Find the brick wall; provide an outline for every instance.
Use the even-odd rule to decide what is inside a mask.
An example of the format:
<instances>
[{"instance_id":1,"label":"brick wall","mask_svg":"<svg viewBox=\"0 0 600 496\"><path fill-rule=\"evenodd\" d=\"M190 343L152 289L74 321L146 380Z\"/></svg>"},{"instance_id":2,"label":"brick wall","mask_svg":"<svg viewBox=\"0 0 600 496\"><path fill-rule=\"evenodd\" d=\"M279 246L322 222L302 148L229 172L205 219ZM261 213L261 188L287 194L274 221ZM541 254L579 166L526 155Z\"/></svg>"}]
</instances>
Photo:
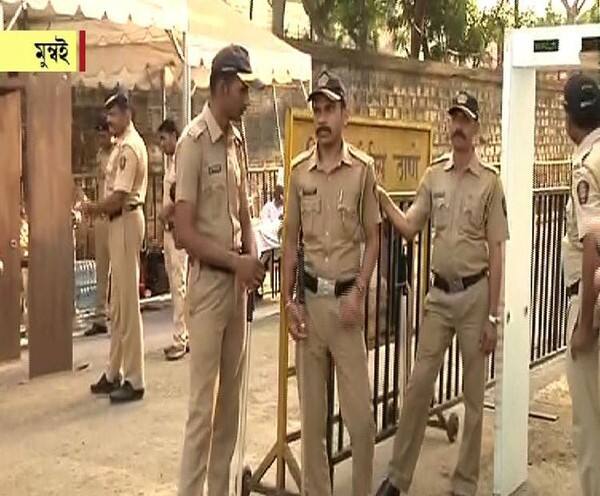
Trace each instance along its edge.
<instances>
[{"instance_id":1,"label":"brick wall","mask_svg":"<svg viewBox=\"0 0 600 496\"><path fill-rule=\"evenodd\" d=\"M345 82L349 95L349 106L352 114L379 118L431 123L433 128L434 156L450 149L446 127L447 121L446 111L453 96L460 90L467 90L478 98L481 110L481 127L479 151L482 158L490 162L499 162L501 142L501 101L502 77L500 72L482 69L470 69L433 62L423 62L396 57L338 49L301 42L292 42L294 46L313 55L313 80L324 67L337 72ZM536 113L536 160L562 160L572 152L572 146L564 129L564 112L562 108L562 84L552 75L538 78Z\"/></svg>"}]
</instances>

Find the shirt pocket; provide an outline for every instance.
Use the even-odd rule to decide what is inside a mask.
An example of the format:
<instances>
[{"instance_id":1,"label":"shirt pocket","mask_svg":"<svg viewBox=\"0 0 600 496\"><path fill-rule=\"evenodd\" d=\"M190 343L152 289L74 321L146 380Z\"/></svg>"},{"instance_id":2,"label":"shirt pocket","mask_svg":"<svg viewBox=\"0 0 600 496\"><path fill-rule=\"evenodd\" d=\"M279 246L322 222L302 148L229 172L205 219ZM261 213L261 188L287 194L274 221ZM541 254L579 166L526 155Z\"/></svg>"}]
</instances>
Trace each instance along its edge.
<instances>
[{"instance_id":1,"label":"shirt pocket","mask_svg":"<svg viewBox=\"0 0 600 496\"><path fill-rule=\"evenodd\" d=\"M304 196L301 199L301 205L302 227L304 235L309 236L314 236L318 235L322 205L320 196L316 195Z\"/></svg>"},{"instance_id":2,"label":"shirt pocket","mask_svg":"<svg viewBox=\"0 0 600 496\"><path fill-rule=\"evenodd\" d=\"M211 209L211 213L217 213L218 210L222 208L226 208L226 186L227 180L226 176L227 172L225 164L208 164L203 172L201 192L204 205Z\"/></svg>"},{"instance_id":3,"label":"shirt pocket","mask_svg":"<svg viewBox=\"0 0 600 496\"><path fill-rule=\"evenodd\" d=\"M447 228L448 226L450 214L449 211L449 204L444 196L438 198L434 198L433 203L433 226L436 231L441 231Z\"/></svg>"},{"instance_id":4,"label":"shirt pocket","mask_svg":"<svg viewBox=\"0 0 600 496\"><path fill-rule=\"evenodd\" d=\"M347 239L354 239L360 231L360 221L358 201L358 194L349 195L347 194L340 197L338 201L337 208L338 215L342 233Z\"/></svg>"},{"instance_id":5,"label":"shirt pocket","mask_svg":"<svg viewBox=\"0 0 600 496\"><path fill-rule=\"evenodd\" d=\"M485 201L483 197L468 196L464 201L461 219L461 230L467 234L474 236L485 236Z\"/></svg>"}]
</instances>

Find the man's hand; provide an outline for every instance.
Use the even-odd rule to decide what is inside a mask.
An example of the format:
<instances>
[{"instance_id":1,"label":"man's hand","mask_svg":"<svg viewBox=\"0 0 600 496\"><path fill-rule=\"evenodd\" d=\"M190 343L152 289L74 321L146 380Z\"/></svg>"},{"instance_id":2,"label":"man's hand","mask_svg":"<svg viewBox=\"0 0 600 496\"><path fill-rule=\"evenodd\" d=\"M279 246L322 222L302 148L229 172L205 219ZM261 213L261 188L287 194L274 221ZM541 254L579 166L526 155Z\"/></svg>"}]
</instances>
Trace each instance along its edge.
<instances>
[{"instance_id":1,"label":"man's hand","mask_svg":"<svg viewBox=\"0 0 600 496\"><path fill-rule=\"evenodd\" d=\"M598 330L596 329L591 330L580 328L582 327L577 326L574 331L571 337L570 344L571 355L574 361L579 356L597 349Z\"/></svg>"},{"instance_id":2,"label":"man's hand","mask_svg":"<svg viewBox=\"0 0 600 496\"><path fill-rule=\"evenodd\" d=\"M342 325L348 328L356 326L356 324L362 321L364 308L364 296L357 288L353 288L350 292L340 297L340 317Z\"/></svg>"},{"instance_id":3,"label":"man's hand","mask_svg":"<svg viewBox=\"0 0 600 496\"><path fill-rule=\"evenodd\" d=\"M239 281L249 290L255 290L262 284L265 274L265 269L263 264L258 258L244 254L237 259L235 266L235 274Z\"/></svg>"},{"instance_id":4,"label":"man's hand","mask_svg":"<svg viewBox=\"0 0 600 496\"><path fill-rule=\"evenodd\" d=\"M165 210L163 209L161 209L158 214L158 218L161 223L165 226L168 224L168 220L165 215Z\"/></svg>"},{"instance_id":5,"label":"man's hand","mask_svg":"<svg viewBox=\"0 0 600 496\"><path fill-rule=\"evenodd\" d=\"M484 324L484 328L480 338L480 350L487 356L495 350L497 342L497 329L495 325L488 321Z\"/></svg>"},{"instance_id":6,"label":"man's hand","mask_svg":"<svg viewBox=\"0 0 600 496\"><path fill-rule=\"evenodd\" d=\"M290 334L295 341L306 339L307 335L306 323L304 306L294 301L287 302L286 308L288 319L288 330Z\"/></svg>"}]
</instances>

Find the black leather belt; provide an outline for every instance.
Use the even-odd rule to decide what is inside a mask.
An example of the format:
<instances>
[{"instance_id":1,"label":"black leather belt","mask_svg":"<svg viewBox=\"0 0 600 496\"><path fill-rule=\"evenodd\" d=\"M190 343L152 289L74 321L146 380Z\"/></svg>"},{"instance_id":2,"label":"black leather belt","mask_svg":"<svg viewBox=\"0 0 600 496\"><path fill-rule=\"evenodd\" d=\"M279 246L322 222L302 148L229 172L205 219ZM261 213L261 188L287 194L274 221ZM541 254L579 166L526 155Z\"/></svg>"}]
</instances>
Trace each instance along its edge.
<instances>
[{"instance_id":1,"label":"black leather belt","mask_svg":"<svg viewBox=\"0 0 600 496\"><path fill-rule=\"evenodd\" d=\"M335 281L334 288L334 294L336 298L338 298L349 292L355 284L355 277L354 279L343 281ZM305 288L309 290L313 293L317 293L319 290L319 279L304 271L304 282Z\"/></svg>"},{"instance_id":2,"label":"black leather belt","mask_svg":"<svg viewBox=\"0 0 600 496\"><path fill-rule=\"evenodd\" d=\"M567 287L566 292L567 298L571 298L573 296L578 295L580 281L579 280Z\"/></svg>"},{"instance_id":3,"label":"black leather belt","mask_svg":"<svg viewBox=\"0 0 600 496\"><path fill-rule=\"evenodd\" d=\"M174 222L170 221L164 226L165 231L170 232L172 232L173 231L175 226L174 227Z\"/></svg>"},{"instance_id":4,"label":"black leather belt","mask_svg":"<svg viewBox=\"0 0 600 496\"><path fill-rule=\"evenodd\" d=\"M487 269L476 274L462 278L456 279L452 281L448 281L435 273L433 275L433 286L447 293L454 293L463 291L478 282L487 275Z\"/></svg>"},{"instance_id":5,"label":"black leather belt","mask_svg":"<svg viewBox=\"0 0 600 496\"><path fill-rule=\"evenodd\" d=\"M142 205L143 204L139 203L138 204L130 205L125 206L123 209L116 212L112 214L109 214L108 217L109 221L112 221L122 216L124 212L129 212L133 211L142 206Z\"/></svg>"}]
</instances>

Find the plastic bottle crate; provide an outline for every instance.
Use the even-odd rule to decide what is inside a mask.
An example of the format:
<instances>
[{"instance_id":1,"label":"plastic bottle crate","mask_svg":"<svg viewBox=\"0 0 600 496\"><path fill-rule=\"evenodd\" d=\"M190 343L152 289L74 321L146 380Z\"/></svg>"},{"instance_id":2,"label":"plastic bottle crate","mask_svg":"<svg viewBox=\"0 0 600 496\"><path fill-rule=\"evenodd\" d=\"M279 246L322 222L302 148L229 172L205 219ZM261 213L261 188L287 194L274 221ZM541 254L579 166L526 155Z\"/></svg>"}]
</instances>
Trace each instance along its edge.
<instances>
[{"instance_id":1,"label":"plastic bottle crate","mask_svg":"<svg viewBox=\"0 0 600 496\"><path fill-rule=\"evenodd\" d=\"M74 286L75 292L75 307L76 311L81 311L93 308L95 303L96 285L96 269L94 260L81 260L75 262L74 274L75 282Z\"/></svg>"}]
</instances>

